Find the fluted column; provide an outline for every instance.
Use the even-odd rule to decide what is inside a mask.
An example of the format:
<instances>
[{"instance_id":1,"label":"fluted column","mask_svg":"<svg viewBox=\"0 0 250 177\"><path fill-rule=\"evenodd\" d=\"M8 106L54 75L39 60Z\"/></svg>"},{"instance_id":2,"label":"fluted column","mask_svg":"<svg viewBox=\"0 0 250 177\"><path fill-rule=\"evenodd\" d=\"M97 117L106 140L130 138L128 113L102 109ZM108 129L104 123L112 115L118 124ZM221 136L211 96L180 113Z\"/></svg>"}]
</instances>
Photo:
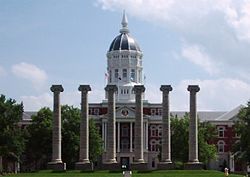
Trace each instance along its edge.
<instances>
[{"instance_id":1,"label":"fluted column","mask_svg":"<svg viewBox=\"0 0 250 177\"><path fill-rule=\"evenodd\" d=\"M199 92L200 89L198 85L189 85L187 89L190 93L190 113L189 130L189 163L199 163L198 156L198 132L197 115L197 108L196 97L196 93Z\"/></svg>"},{"instance_id":2,"label":"fluted column","mask_svg":"<svg viewBox=\"0 0 250 177\"><path fill-rule=\"evenodd\" d=\"M145 90L145 87L142 85L137 85L133 87L135 88L134 89L136 100L136 110L135 127L135 136L134 147L135 147L134 152L135 158L134 156L134 161L140 163L144 163L144 159L143 152L144 148L143 147L143 106L142 95Z\"/></svg>"},{"instance_id":3,"label":"fluted column","mask_svg":"<svg viewBox=\"0 0 250 177\"><path fill-rule=\"evenodd\" d=\"M81 113L80 132L80 147L79 158L79 162L76 163L76 168L79 169L86 168L86 164L90 163L89 158L89 115L88 110L89 112L88 103L88 92L91 91L91 87L88 85L80 85L78 89L81 93Z\"/></svg>"},{"instance_id":4,"label":"fluted column","mask_svg":"<svg viewBox=\"0 0 250 177\"><path fill-rule=\"evenodd\" d=\"M117 163L116 158L116 129L115 125L116 121L115 114L115 92L118 90L116 85L107 85L105 88L106 91L108 95L108 116L107 135L107 150L106 163Z\"/></svg>"},{"instance_id":5,"label":"fluted column","mask_svg":"<svg viewBox=\"0 0 250 177\"><path fill-rule=\"evenodd\" d=\"M162 136L162 152L161 157L162 157L161 161L164 162L168 163L172 163L171 160L171 141L170 124L170 119L169 102L169 92L173 90L172 89L171 85L162 85L160 89L163 92L162 97L162 123L163 127Z\"/></svg>"},{"instance_id":6,"label":"fluted column","mask_svg":"<svg viewBox=\"0 0 250 177\"><path fill-rule=\"evenodd\" d=\"M55 170L65 170L66 166L65 165L62 161L61 156L61 113L60 96L60 92L63 92L64 90L62 86L63 85L52 85L50 89L53 93L54 95L53 114L53 124L52 143L52 161L48 163L49 167Z\"/></svg>"}]
</instances>

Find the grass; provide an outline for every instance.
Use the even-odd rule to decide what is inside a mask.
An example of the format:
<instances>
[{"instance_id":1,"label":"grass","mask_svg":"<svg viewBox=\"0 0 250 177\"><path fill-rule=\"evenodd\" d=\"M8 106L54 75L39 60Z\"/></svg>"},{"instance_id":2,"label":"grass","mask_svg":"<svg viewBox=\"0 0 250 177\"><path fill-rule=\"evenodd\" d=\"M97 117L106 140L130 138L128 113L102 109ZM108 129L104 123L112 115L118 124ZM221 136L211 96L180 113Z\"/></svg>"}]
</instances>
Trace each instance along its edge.
<instances>
[{"instance_id":1,"label":"grass","mask_svg":"<svg viewBox=\"0 0 250 177\"><path fill-rule=\"evenodd\" d=\"M189 170L190 171L182 170L169 170L167 171L155 171L143 173L144 172L139 173L135 172L134 171L132 177L224 177L224 173L216 171L212 171L204 170L193 171ZM27 173L22 173L15 175L10 175L8 176L27 177L77 177L79 176L84 177L123 177L122 173L111 173L107 171L99 171L87 173L87 172L82 173L79 171L69 171L58 173L57 173L50 171L39 171L41 172ZM243 176L239 175L230 174L229 177L241 177Z\"/></svg>"}]
</instances>

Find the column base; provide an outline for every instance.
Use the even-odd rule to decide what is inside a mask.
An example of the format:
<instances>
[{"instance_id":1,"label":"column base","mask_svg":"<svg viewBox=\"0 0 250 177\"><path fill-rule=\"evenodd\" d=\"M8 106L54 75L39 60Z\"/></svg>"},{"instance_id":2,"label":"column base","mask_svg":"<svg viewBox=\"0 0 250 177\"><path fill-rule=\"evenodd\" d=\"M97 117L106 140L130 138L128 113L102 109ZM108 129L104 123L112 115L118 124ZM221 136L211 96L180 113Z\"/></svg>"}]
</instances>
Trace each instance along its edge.
<instances>
[{"instance_id":1,"label":"column base","mask_svg":"<svg viewBox=\"0 0 250 177\"><path fill-rule=\"evenodd\" d=\"M75 164L75 168L76 170L87 171L93 171L92 163L88 162L87 163L85 162L76 162Z\"/></svg>"},{"instance_id":2,"label":"column base","mask_svg":"<svg viewBox=\"0 0 250 177\"><path fill-rule=\"evenodd\" d=\"M174 169L174 164L170 161L166 161L168 162L159 162L157 165L157 169L160 170L165 170Z\"/></svg>"},{"instance_id":3,"label":"column base","mask_svg":"<svg viewBox=\"0 0 250 177\"><path fill-rule=\"evenodd\" d=\"M185 164L184 165L184 169L187 170L200 170L204 169L204 164L200 162L189 162Z\"/></svg>"},{"instance_id":4,"label":"column base","mask_svg":"<svg viewBox=\"0 0 250 177\"><path fill-rule=\"evenodd\" d=\"M55 171L66 171L66 163L60 162L49 162L47 168Z\"/></svg>"},{"instance_id":5,"label":"column base","mask_svg":"<svg viewBox=\"0 0 250 177\"><path fill-rule=\"evenodd\" d=\"M147 171L148 169L148 163L142 162L135 162L131 163L131 168L132 170Z\"/></svg>"},{"instance_id":6,"label":"column base","mask_svg":"<svg viewBox=\"0 0 250 177\"><path fill-rule=\"evenodd\" d=\"M116 163L118 162L112 163L108 162L104 162L103 164L102 162L101 169L105 170L118 171L121 169L120 164Z\"/></svg>"}]
</instances>

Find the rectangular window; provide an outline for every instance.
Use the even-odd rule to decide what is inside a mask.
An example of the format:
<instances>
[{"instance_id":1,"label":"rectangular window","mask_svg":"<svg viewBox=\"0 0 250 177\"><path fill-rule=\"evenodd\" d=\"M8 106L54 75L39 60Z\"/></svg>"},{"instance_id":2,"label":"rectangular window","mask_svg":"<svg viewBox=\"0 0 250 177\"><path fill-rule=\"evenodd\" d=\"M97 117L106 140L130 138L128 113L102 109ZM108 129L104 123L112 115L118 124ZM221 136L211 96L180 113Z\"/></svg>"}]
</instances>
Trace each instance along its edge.
<instances>
[{"instance_id":1,"label":"rectangular window","mask_svg":"<svg viewBox=\"0 0 250 177\"><path fill-rule=\"evenodd\" d=\"M123 69L123 78L127 78L127 69Z\"/></svg>"},{"instance_id":2,"label":"rectangular window","mask_svg":"<svg viewBox=\"0 0 250 177\"><path fill-rule=\"evenodd\" d=\"M117 69L115 69L115 79L118 79L119 75L119 70Z\"/></svg>"},{"instance_id":3,"label":"rectangular window","mask_svg":"<svg viewBox=\"0 0 250 177\"><path fill-rule=\"evenodd\" d=\"M131 81L135 81L135 69L131 69Z\"/></svg>"}]
</instances>

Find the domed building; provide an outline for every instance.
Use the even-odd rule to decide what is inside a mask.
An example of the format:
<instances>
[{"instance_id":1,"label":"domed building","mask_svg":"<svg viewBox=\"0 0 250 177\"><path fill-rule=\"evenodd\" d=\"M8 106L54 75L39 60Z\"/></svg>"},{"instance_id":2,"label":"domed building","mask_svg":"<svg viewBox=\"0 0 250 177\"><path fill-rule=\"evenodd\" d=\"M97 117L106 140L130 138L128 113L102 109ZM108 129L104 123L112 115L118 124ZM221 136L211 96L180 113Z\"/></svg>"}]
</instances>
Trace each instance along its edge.
<instances>
[{"instance_id":1,"label":"domed building","mask_svg":"<svg viewBox=\"0 0 250 177\"><path fill-rule=\"evenodd\" d=\"M144 99L144 90L145 92L143 73L143 54L139 45L130 33L128 26L128 21L125 13L123 13L120 34L113 39L107 51L107 70L106 75L107 83L105 99L99 103L87 103L87 94L81 97L86 101L80 105L85 106L82 110L83 119L88 117L94 119L102 137L104 153L96 165L96 168L109 169L116 169L122 167L129 167L134 164L135 169L166 169L172 167L171 152L170 129L170 123L165 121L170 115L181 118L189 111L169 111L169 95L173 88L169 85L162 85L157 94L162 94L162 103L150 103ZM241 106L228 112L210 111L201 111L197 112L200 121L206 121L211 123L217 127L218 133L217 139L212 143L216 145L218 152L218 158L209 164L209 168L219 170L225 162L230 165L231 171L235 169L231 151L234 142L239 140L234 130L234 122L238 112L241 108ZM84 165L85 162L89 164L88 153L88 136L83 136L79 139L85 139L81 144L87 145L82 148L84 158L80 159L78 165ZM23 121L19 124L24 127L31 122L31 115L36 113L25 112L23 115ZM84 94L91 90L90 85L81 85L86 88ZM196 100L196 98L191 98L191 91L190 93L190 100ZM86 125L85 129L88 127L86 122L80 125ZM198 158L193 162L199 164ZM196 115L196 106L193 106L194 110ZM194 154L198 156L197 148ZM56 144L58 149L60 149L58 144ZM163 168L166 164L170 165ZM79 90L83 92L79 86ZM57 100L57 103L61 102Z\"/></svg>"},{"instance_id":2,"label":"domed building","mask_svg":"<svg viewBox=\"0 0 250 177\"><path fill-rule=\"evenodd\" d=\"M107 65L108 85L117 85L118 89L116 96L116 101L125 103L130 102L135 102L135 96L133 90L134 85L143 85L142 72L143 69L142 64L142 59L143 55L138 44L134 38L130 35L128 27L128 23L127 18L124 12L122 20L122 27L120 30L120 34L116 37L114 39L111 44L107 53Z\"/></svg>"}]
</instances>

